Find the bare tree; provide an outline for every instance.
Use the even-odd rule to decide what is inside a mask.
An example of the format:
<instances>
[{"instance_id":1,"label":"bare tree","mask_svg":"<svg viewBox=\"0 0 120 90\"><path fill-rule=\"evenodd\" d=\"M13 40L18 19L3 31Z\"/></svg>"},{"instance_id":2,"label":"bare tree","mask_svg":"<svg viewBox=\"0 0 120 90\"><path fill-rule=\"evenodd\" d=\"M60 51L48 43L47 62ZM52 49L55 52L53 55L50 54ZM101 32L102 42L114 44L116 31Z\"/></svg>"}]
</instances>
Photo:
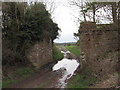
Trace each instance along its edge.
<instances>
[{"instance_id":1,"label":"bare tree","mask_svg":"<svg viewBox=\"0 0 120 90\"><path fill-rule=\"evenodd\" d=\"M2 20L2 2L0 0L0 26L1 28Z\"/></svg>"},{"instance_id":2,"label":"bare tree","mask_svg":"<svg viewBox=\"0 0 120 90\"><path fill-rule=\"evenodd\" d=\"M118 3L118 21L120 24L120 0Z\"/></svg>"},{"instance_id":3,"label":"bare tree","mask_svg":"<svg viewBox=\"0 0 120 90\"><path fill-rule=\"evenodd\" d=\"M117 11L118 9L118 5L120 5L115 2L85 2L78 0L72 0L68 3L73 6L79 7L80 11L80 12L84 18L84 21L87 21L89 19L91 21L99 23L101 22L102 23L106 20L110 22L112 22L116 23L118 20L117 21L118 16L116 15L118 15ZM101 15L99 15L99 13L104 13ZM92 11L92 16L91 14Z\"/></svg>"},{"instance_id":4,"label":"bare tree","mask_svg":"<svg viewBox=\"0 0 120 90\"><path fill-rule=\"evenodd\" d=\"M72 0L68 3L72 6L75 6L79 8L80 9L80 13L81 13L84 19L84 21L88 21L87 19L91 20L90 21L94 21L95 23L95 14L97 6L96 8L96 2L91 3L93 2L85 2L85 0ZM89 14L92 13L92 16Z\"/></svg>"},{"instance_id":5,"label":"bare tree","mask_svg":"<svg viewBox=\"0 0 120 90\"><path fill-rule=\"evenodd\" d=\"M80 10L79 14L80 13L83 15L84 21L88 21L86 19L86 11L84 5L85 3L80 0L72 0L68 2L70 3L69 4L72 6L78 7ZM78 20L80 20L79 17Z\"/></svg>"},{"instance_id":6,"label":"bare tree","mask_svg":"<svg viewBox=\"0 0 120 90\"><path fill-rule=\"evenodd\" d=\"M118 12L117 13L118 8L118 5L120 5L116 2L97 2L97 4L98 8L96 8L97 10L101 8L105 9L104 10L107 14L106 18L107 18L111 21L115 23L119 20L117 20L118 16L117 18ZM110 18L111 16L112 18L113 19ZM107 8L107 9L106 10L106 8ZM104 17L105 17L105 16L104 15Z\"/></svg>"},{"instance_id":7,"label":"bare tree","mask_svg":"<svg viewBox=\"0 0 120 90\"><path fill-rule=\"evenodd\" d=\"M116 23L117 21L117 4L118 3L115 2L111 3L112 9L113 22Z\"/></svg>"}]
</instances>

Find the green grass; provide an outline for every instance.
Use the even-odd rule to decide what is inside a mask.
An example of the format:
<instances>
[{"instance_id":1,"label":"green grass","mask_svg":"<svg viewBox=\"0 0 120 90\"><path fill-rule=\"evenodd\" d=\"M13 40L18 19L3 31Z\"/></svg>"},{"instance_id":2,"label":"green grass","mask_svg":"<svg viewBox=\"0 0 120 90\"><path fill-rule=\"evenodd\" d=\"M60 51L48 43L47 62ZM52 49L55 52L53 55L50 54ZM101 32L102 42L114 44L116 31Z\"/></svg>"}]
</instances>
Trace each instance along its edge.
<instances>
[{"instance_id":1,"label":"green grass","mask_svg":"<svg viewBox=\"0 0 120 90\"><path fill-rule=\"evenodd\" d=\"M53 59L56 60L60 60L64 57L60 50L59 51L59 47L54 46L53 51Z\"/></svg>"},{"instance_id":2,"label":"green grass","mask_svg":"<svg viewBox=\"0 0 120 90\"><path fill-rule=\"evenodd\" d=\"M0 81L0 87L2 87L2 81Z\"/></svg>"},{"instance_id":3,"label":"green grass","mask_svg":"<svg viewBox=\"0 0 120 90\"><path fill-rule=\"evenodd\" d=\"M65 46L66 50L67 49L71 52L77 55L78 57L80 54L80 47L78 46Z\"/></svg>"},{"instance_id":4,"label":"green grass","mask_svg":"<svg viewBox=\"0 0 120 90\"><path fill-rule=\"evenodd\" d=\"M18 81L16 80L7 79L3 81L2 82L2 87L4 88L8 87L12 84L16 83Z\"/></svg>"},{"instance_id":5,"label":"green grass","mask_svg":"<svg viewBox=\"0 0 120 90\"><path fill-rule=\"evenodd\" d=\"M18 68L15 73L20 76L27 76L32 74L33 73L33 69L28 67L24 67L22 68Z\"/></svg>"},{"instance_id":6,"label":"green grass","mask_svg":"<svg viewBox=\"0 0 120 90\"><path fill-rule=\"evenodd\" d=\"M12 76L10 76L14 78L14 77L17 77L18 79L11 79L12 78L7 77L2 81L2 87L5 88L9 87L10 85L15 84L15 83L25 79L25 78L29 77L31 75L34 73L33 69L29 67L20 67L20 68L18 68L15 70L14 75ZM19 78L18 77L19 77Z\"/></svg>"},{"instance_id":7,"label":"green grass","mask_svg":"<svg viewBox=\"0 0 120 90\"><path fill-rule=\"evenodd\" d=\"M96 82L96 78L93 76L92 76L90 71L88 70L84 70L86 71L81 72L83 73L77 74L71 78L67 85L67 88L89 88L90 85Z\"/></svg>"}]
</instances>

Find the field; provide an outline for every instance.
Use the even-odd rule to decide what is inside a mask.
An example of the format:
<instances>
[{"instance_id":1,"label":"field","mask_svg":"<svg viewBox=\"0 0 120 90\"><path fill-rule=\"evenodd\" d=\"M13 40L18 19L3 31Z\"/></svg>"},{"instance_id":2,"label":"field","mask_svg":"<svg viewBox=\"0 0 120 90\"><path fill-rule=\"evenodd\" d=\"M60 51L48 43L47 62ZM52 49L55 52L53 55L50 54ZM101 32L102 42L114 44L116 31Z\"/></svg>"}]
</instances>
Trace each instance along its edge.
<instances>
[{"instance_id":1,"label":"field","mask_svg":"<svg viewBox=\"0 0 120 90\"><path fill-rule=\"evenodd\" d=\"M65 46L65 48L69 50L71 52L78 56L80 56L80 47L78 46L74 46L76 45L72 46L74 45L70 46Z\"/></svg>"}]
</instances>

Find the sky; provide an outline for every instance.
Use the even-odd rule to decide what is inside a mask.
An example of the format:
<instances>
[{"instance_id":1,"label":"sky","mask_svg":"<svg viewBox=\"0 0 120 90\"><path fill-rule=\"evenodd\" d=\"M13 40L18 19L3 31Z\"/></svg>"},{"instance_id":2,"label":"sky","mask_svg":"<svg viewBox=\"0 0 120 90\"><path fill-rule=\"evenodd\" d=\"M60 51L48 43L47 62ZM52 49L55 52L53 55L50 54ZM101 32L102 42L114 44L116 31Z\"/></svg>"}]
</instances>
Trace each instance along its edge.
<instances>
[{"instance_id":1,"label":"sky","mask_svg":"<svg viewBox=\"0 0 120 90\"><path fill-rule=\"evenodd\" d=\"M51 13L53 21L58 24L58 26L61 30L62 31L58 33L60 34L57 39L54 40L55 43L59 43L72 42L77 42L77 41L74 36L74 33L77 33L80 25L80 21L79 23L78 21L77 17L78 18L82 20L83 22L83 16L80 12L80 9L79 8L74 6L70 6L69 2L71 1L69 0L36 0L38 1L47 2L48 4L46 8L49 12L50 10L51 1L54 1L54 6L56 7L53 13ZM105 10L101 9L99 10L97 10L96 15L100 16L99 17L99 18L95 17L97 18L95 19L100 21L99 22L101 21L103 25L105 23L110 23L109 20L104 18L103 16L107 16L108 15L104 12L103 11ZM91 22L90 18L86 17L86 18L88 21L90 20ZM88 12L86 13L90 14L90 12ZM92 14L94 13L91 13L92 17L93 16ZM100 17L101 19L99 20ZM84 0L80 0L82 1ZM75 18L76 16L77 18Z\"/></svg>"},{"instance_id":2,"label":"sky","mask_svg":"<svg viewBox=\"0 0 120 90\"><path fill-rule=\"evenodd\" d=\"M73 42L77 42L77 41L74 36L73 33L77 33L80 25L80 21L79 23L78 20L74 17L79 17L82 21L83 19L83 17L80 12L79 8L74 6L72 7L70 6L68 2L70 2L70 0L54 0L55 2L56 8L53 14L52 13L52 17L54 17L53 19L58 25L61 30L60 35L57 39L54 40L54 42L58 43ZM102 9L97 10L96 15L100 16L98 17L101 18L100 21L96 16L96 20L99 20L99 24L101 23L104 24L110 23L112 21L108 21L110 20L106 18L107 15L105 11L103 10L105 9L100 8ZM86 19L91 21L90 18L88 18ZM107 11L109 11L108 9ZM90 13L89 11L88 13Z\"/></svg>"},{"instance_id":3,"label":"sky","mask_svg":"<svg viewBox=\"0 0 120 90\"><path fill-rule=\"evenodd\" d=\"M79 7L70 7L69 3L67 3L71 1L69 0L52 0L56 3L54 3L56 7L55 11L54 12L53 14L52 12L52 17L54 21L55 22L59 25L58 26L61 30L62 31L58 33L60 34L57 39L54 40L54 42L58 43L73 42L77 42L77 41L74 36L73 33L77 33L79 28L78 28L80 25L77 20L74 16L79 17L82 19L84 17L81 17L79 12L81 11L77 8ZM32 1L36 1L34 0L28 0L29 2ZM44 0L48 2L48 1L52 1L50 0ZM39 1L45 1L43 0L36 0ZM108 22L107 20L104 21ZM101 14L100 12L99 16ZM104 12L103 14L105 14Z\"/></svg>"},{"instance_id":4,"label":"sky","mask_svg":"<svg viewBox=\"0 0 120 90\"><path fill-rule=\"evenodd\" d=\"M57 7L54 12L53 16L54 18L53 17L54 20L58 25L61 30L60 35L56 40L55 38L54 42L60 43L69 42L76 42L76 38L75 40L74 37L73 33L78 31L78 26L80 26L76 24L78 23L74 21L76 21L73 15L76 14L74 15L78 15L78 13L77 9L74 10L69 7L68 2L67 0L56 0L56 3Z\"/></svg>"}]
</instances>

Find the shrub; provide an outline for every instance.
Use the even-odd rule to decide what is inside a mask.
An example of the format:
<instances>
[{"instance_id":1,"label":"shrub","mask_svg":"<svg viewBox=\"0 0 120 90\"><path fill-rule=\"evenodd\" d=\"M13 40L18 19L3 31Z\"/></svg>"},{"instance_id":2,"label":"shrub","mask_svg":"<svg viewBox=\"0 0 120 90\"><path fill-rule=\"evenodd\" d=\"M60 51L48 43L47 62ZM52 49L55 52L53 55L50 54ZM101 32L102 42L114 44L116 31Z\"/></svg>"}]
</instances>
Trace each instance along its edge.
<instances>
[{"instance_id":1,"label":"shrub","mask_svg":"<svg viewBox=\"0 0 120 90\"><path fill-rule=\"evenodd\" d=\"M56 60L60 60L64 57L60 50L59 49L59 48L54 46L53 49L53 59Z\"/></svg>"}]
</instances>

